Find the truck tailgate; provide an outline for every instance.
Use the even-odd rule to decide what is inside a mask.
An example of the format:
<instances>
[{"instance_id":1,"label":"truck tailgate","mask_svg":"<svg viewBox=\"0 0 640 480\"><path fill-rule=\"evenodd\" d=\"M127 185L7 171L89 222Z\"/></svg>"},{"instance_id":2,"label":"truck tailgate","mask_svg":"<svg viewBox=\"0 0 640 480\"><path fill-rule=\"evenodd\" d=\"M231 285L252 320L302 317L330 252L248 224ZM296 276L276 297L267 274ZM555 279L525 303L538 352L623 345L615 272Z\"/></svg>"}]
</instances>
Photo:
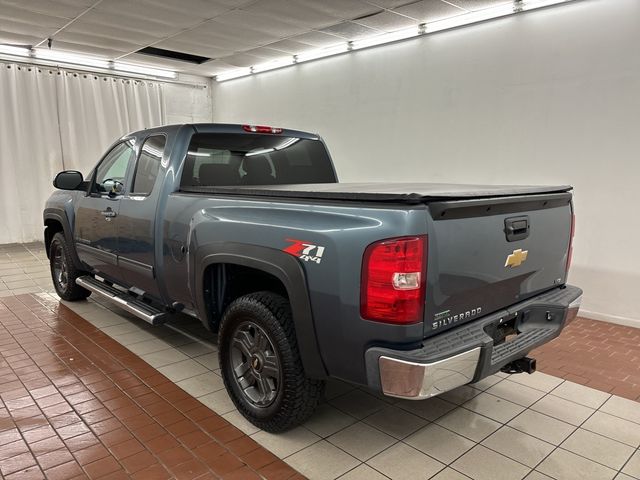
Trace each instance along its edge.
<instances>
[{"instance_id":1,"label":"truck tailgate","mask_svg":"<svg viewBox=\"0 0 640 480\"><path fill-rule=\"evenodd\" d=\"M425 315L425 338L499 310L549 289L563 285L566 281L566 271L572 224L571 193L566 192L476 199L435 202L427 204L431 215L429 221L427 284Z\"/></svg>"}]
</instances>

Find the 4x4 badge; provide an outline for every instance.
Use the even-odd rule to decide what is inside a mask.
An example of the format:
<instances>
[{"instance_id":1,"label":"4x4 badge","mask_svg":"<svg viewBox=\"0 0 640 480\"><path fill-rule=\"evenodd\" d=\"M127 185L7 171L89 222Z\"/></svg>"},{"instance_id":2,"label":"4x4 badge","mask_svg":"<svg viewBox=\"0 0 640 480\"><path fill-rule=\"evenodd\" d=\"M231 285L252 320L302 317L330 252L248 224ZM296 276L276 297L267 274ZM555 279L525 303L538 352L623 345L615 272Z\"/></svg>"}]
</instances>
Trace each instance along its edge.
<instances>
[{"instance_id":1,"label":"4x4 badge","mask_svg":"<svg viewBox=\"0 0 640 480\"><path fill-rule=\"evenodd\" d=\"M528 250L516 249L512 253L508 255L504 266L513 268L519 266L526 261L528 254Z\"/></svg>"},{"instance_id":2,"label":"4x4 badge","mask_svg":"<svg viewBox=\"0 0 640 480\"><path fill-rule=\"evenodd\" d=\"M325 247L294 239L285 239L293 244L283 249L283 251L295 256L307 262L311 261L320 264L324 253Z\"/></svg>"}]
</instances>

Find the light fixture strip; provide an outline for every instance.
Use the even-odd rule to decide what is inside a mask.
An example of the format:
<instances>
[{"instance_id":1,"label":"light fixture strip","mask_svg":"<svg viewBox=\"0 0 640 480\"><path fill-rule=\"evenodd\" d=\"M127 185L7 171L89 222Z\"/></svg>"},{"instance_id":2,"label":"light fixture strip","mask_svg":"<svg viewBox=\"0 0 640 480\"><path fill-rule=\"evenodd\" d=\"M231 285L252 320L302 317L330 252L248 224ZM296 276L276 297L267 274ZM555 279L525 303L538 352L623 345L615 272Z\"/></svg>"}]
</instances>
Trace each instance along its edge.
<instances>
[{"instance_id":1,"label":"light fixture strip","mask_svg":"<svg viewBox=\"0 0 640 480\"><path fill-rule=\"evenodd\" d=\"M514 0L513 2L472 12L441 20L424 23L414 27L363 39L339 44L326 48L313 50L296 55L291 58L281 59L284 63L272 68L263 68L269 63L223 72L214 77L216 81L221 82L251 75L253 73L258 73L295 64L327 57L350 51L383 45L449 29L511 15L524 11L528 11L549 6L570 2L575 0Z\"/></svg>"}]
</instances>

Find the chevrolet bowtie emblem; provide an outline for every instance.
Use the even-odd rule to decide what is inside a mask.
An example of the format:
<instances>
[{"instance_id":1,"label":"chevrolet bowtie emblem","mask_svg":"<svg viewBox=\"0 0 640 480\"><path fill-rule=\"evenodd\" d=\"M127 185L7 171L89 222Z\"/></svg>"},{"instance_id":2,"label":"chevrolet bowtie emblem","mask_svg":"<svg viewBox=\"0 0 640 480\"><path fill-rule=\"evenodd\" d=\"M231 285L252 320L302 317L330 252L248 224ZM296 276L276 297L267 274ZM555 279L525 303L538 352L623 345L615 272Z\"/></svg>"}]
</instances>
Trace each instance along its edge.
<instances>
[{"instance_id":1,"label":"chevrolet bowtie emblem","mask_svg":"<svg viewBox=\"0 0 640 480\"><path fill-rule=\"evenodd\" d=\"M512 253L508 255L504 267L517 267L526 261L528 254L528 250L516 249Z\"/></svg>"}]
</instances>

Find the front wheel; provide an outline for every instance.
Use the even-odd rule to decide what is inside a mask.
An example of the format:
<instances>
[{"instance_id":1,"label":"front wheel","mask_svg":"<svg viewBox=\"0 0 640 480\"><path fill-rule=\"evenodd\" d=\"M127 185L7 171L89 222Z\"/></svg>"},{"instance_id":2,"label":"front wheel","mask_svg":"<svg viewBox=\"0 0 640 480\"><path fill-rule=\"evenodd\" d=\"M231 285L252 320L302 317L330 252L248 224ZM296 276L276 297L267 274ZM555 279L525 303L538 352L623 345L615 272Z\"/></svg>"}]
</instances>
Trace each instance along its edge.
<instances>
[{"instance_id":1,"label":"front wheel","mask_svg":"<svg viewBox=\"0 0 640 480\"><path fill-rule=\"evenodd\" d=\"M63 234L59 232L53 236L50 246L49 252L50 268L54 287L58 295L64 300L70 301L86 299L92 292L76 284L76 279L84 274L76 268L71 256L70 247L67 243Z\"/></svg>"},{"instance_id":2,"label":"front wheel","mask_svg":"<svg viewBox=\"0 0 640 480\"><path fill-rule=\"evenodd\" d=\"M227 390L240 413L257 427L270 432L281 432L294 427L305 421L314 411L323 393L325 382L306 378L298 350L289 302L281 296L270 292L258 292L238 298L226 310L222 320L219 335L219 358L223 379Z\"/></svg>"}]
</instances>

